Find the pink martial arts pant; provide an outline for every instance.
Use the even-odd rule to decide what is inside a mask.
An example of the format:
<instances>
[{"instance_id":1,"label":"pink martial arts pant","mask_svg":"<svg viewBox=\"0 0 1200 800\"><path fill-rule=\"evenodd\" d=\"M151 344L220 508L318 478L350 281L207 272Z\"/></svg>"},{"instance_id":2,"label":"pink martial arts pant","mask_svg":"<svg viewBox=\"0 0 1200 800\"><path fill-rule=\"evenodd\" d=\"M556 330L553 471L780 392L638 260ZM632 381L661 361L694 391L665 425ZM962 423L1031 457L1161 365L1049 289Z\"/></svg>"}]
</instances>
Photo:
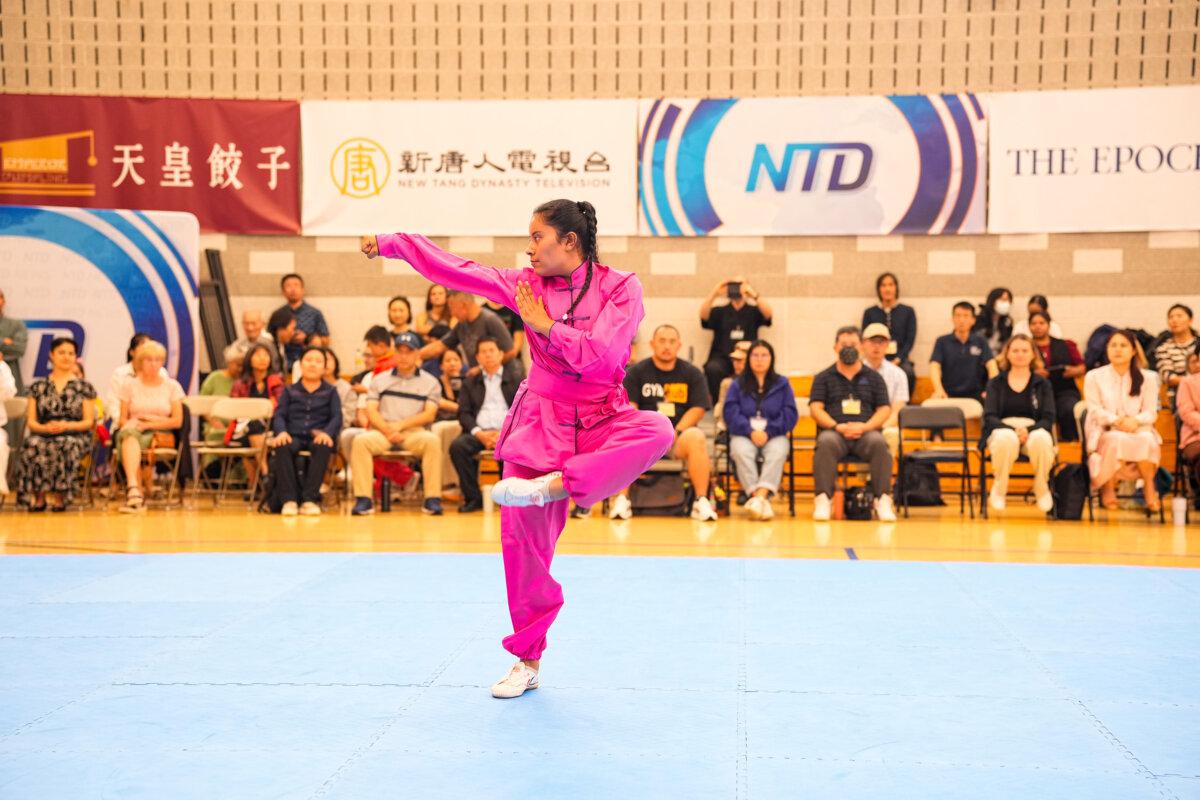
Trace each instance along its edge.
<instances>
[{"instance_id":1,"label":"pink martial arts pant","mask_svg":"<svg viewBox=\"0 0 1200 800\"><path fill-rule=\"evenodd\" d=\"M546 634L564 602L560 584L551 577L550 568L558 538L564 529L570 505L566 499L540 507L502 507L501 512L501 538L509 607L514 633L503 640L504 649L521 659L538 660L547 646ZM562 467L564 487L577 505L587 508L627 487L667 452L674 442L674 430L668 418L656 412L639 411L629 405L589 429L577 429L576 453L568 457ZM533 478L546 472L505 461L504 477Z\"/></svg>"}]
</instances>

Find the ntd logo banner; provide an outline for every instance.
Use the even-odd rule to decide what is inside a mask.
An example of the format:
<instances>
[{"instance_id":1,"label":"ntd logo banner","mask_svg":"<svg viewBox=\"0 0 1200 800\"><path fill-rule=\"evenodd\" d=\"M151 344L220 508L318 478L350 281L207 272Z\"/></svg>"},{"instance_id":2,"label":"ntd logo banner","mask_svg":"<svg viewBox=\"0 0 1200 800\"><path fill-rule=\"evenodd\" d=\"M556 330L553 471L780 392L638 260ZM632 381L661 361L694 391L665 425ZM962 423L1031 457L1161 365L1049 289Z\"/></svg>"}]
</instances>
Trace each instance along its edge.
<instances>
[{"instance_id":1,"label":"ntd logo banner","mask_svg":"<svg viewBox=\"0 0 1200 800\"><path fill-rule=\"evenodd\" d=\"M76 340L88 380L103 393L114 370L125 362L128 343L134 331L145 331L167 347L167 369L189 391L194 390L199 346L197 292L199 233L197 218L188 212L126 211L87 208L0 206L0 285L6 293L6 314L25 320L30 335L20 366L25 385L47 373L50 343L56 336L68 336Z\"/></svg>"},{"instance_id":2,"label":"ntd logo banner","mask_svg":"<svg viewBox=\"0 0 1200 800\"><path fill-rule=\"evenodd\" d=\"M980 233L985 228L986 122L983 108L973 94L832 98L785 98L702 100L663 99L642 101L640 110L639 191L641 234L657 236L942 233Z\"/></svg>"}]
</instances>

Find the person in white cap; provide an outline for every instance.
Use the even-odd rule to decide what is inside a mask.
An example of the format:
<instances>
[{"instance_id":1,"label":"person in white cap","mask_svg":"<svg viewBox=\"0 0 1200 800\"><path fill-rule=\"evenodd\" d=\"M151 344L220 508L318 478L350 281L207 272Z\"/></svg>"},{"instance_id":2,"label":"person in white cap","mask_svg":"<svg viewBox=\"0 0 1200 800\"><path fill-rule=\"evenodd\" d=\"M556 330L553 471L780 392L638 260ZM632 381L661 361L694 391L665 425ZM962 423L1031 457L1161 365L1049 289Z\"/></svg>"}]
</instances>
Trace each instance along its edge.
<instances>
[{"instance_id":1,"label":"person in white cap","mask_svg":"<svg viewBox=\"0 0 1200 800\"><path fill-rule=\"evenodd\" d=\"M891 413L883 428L882 433L893 455L897 452L899 439L898 418L900 410L909 402L910 396L907 376L903 369L886 358L891 340L890 332L884 323L873 322L867 325L863 332L862 349L865 364L880 374L886 384Z\"/></svg>"}]
</instances>

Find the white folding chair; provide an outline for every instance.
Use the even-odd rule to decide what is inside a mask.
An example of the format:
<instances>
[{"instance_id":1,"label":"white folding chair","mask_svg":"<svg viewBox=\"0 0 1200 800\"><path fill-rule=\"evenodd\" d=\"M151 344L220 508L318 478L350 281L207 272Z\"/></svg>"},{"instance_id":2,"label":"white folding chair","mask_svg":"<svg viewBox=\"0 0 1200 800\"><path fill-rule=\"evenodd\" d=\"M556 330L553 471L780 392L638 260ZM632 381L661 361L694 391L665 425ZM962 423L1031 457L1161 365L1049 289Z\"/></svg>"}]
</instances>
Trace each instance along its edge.
<instances>
[{"instance_id":1,"label":"white folding chair","mask_svg":"<svg viewBox=\"0 0 1200 800\"><path fill-rule=\"evenodd\" d=\"M199 471L196 485L199 492L202 483L213 494L214 506L219 504L228 487L230 467L238 459L254 459L255 467L248 479L248 492L252 502L257 490L260 473L258 465L265 453L266 443L265 437L262 447L231 445L210 445L203 441L193 442L192 447L201 463L206 455L214 457L220 463L220 477L214 490L202 467ZM268 429L273 410L272 402L266 398L243 398L215 397L206 414L204 409L209 398L201 396L196 398L188 397L189 407L194 414L214 417L223 421L247 420L262 422Z\"/></svg>"}]
</instances>

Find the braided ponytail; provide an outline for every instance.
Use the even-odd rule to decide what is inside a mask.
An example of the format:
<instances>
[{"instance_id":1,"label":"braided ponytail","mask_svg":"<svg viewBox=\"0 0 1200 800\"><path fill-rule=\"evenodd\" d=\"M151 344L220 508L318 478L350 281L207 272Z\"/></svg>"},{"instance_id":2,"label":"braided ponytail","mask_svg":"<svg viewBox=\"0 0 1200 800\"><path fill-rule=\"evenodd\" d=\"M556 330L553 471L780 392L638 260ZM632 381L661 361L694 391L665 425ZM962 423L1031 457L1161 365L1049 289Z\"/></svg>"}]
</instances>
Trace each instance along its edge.
<instances>
[{"instance_id":1,"label":"braided ponytail","mask_svg":"<svg viewBox=\"0 0 1200 800\"><path fill-rule=\"evenodd\" d=\"M598 223L595 208L590 202L580 201L575 204L585 221L585 235L581 237L581 245L586 260L593 262L598 261L597 242Z\"/></svg>"}]
</instances>

